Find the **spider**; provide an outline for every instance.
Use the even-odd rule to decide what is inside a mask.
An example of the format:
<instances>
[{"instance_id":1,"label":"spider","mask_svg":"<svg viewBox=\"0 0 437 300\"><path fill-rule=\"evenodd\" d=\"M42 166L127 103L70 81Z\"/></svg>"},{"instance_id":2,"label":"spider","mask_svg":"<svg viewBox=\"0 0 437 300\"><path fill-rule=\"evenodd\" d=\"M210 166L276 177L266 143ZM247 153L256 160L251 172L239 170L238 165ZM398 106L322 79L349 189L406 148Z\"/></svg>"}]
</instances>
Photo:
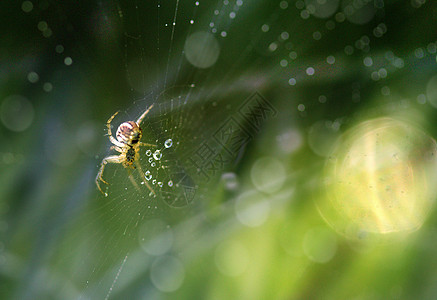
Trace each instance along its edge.
<instances>
[{"instance_id":1,"label":"spider","mask_svg":"<svg viewBox=\"0 0 437 300\"><path fill-rule=\"evenodd\" d=\"M95 181L98 188L102 194L106 195L100 187L100 181L106 184L110 184L102 178L105 166L109 163L120 164L128 170L129 178L134 186L139 189L138 185L133 178L130 169L137 169L142 177L145 177L138 162L139 156L139 146L147 146L156 147L156 145L141 142L142 133L141 124L143 120L152 108L153 104L136 120L138 121L128 121L121 124L118 128L116 134L116 138L113 137L111 131L111 122L118 113L119 112L114 113L106 123L109 139L113 145L109 149L115 150L121 154L108 156L103 159ZM152 194L156 195L152 187L148 184L147 180L144 180L145 184Z\"/></svg>"}]
</instances>

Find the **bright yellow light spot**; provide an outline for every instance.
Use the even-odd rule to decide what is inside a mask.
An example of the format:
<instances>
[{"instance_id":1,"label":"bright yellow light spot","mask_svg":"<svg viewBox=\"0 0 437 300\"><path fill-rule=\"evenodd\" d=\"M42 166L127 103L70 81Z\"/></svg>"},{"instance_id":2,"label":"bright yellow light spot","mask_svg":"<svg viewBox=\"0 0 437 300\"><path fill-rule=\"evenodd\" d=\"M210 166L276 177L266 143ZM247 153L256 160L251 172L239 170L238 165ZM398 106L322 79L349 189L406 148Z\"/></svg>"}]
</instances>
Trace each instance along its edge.
<instances>
[{"instance_id":1,"label":"bright yellow light spot","mask_svg":"<svg viewBox=\"0 0 437 300\"><path fill-rule=\"evenodd\" d=\"M319 210L325 218L335 229L349 237L359 238L368 233L385 233L416 230L421 227L436 197L437 149L434 139L410 124L389 118L380 118L361 123L344 134L333 155L326 166L325 186L327 194L325 199L318 204Z\"/></svg>"}]
</instances>

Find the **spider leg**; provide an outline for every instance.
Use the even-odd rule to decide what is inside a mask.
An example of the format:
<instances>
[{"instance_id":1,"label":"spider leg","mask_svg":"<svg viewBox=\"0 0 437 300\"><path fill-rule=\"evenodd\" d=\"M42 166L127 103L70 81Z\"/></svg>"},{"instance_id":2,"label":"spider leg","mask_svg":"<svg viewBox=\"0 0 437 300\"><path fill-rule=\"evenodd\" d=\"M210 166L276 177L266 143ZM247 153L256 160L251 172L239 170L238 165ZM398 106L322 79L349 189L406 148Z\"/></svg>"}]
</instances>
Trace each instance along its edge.
<instances>
[{"instance_id":1,"label":"spider leg","mask_svg":"<svg viewBox=\"0 0 437 300\"><path fill-rule=\"evenodd\" d=\"M117 112L112 115L108 120L106 124L107 128L107 135L108 135L111 142L112 143L117 146L122 148L124 145L124 144L120 142L112 136L111 127L111 123L112 121L119 112L118 110Z\"/></svg>"},{"instance_id":2,"label":"spider leg","mask_svg":"<svg viewBox=\"0 0 437 300\"><path fill-rule=\"evenodd\" d=\"M144 183L151 192L152 194L156 196L156 194L155 192L148 182L148 180L146 179L141 167L141 166L138 162L138 160L135 161L136 168L138 171L140 175L140 177L144 179Z\"/></svg>"},{"instance_id":3,"label":"spider leg","mask_svg":"<svg viewBox=\"0 0 437 300\"><path fill-rule=\"evenodd\" d=\"M131 182L138 191L140 191L140 189L138 185L134 179L131 171L129 168L126 168L127 172L128 172L128 176Z\"/></svg>"},{"instance_id":4,"label":"spider leg","mask_svg":"<svg viewBox=\"0 0 437 300\"><path fill-rule=\"evenodd\" d=\"M112 143L117 146L121 148L122 148L126 145L122 143L117 140L112 136L109 136L109 138L111 142Z\"/></svg>"},{"instance_id":5,"label":"spider leg","mask_svg":"<svg viewBox=\"0 0 437 300\"><path fill-rule=\"evenodd\" d=\"M157 147L157 145L146 143L141 142L140 141L139 146L144 146Z\"/></svg>"},{"instance_id":6,"label":"spider leg","mask_svg":"<svg viewBox=\"0 0 437 300\"><path fill-rule=\"evenodd\" d=\"M136 122L136 123L140 128L140 126L142 122L145 117L153 107L154 104L152 104L138 119Z\"/></svg>"},{"instance_id":7,"label":"spider leg","mask_svg":"<svg viewBox=\"0 0 437 300\"><path fill-rule=\"evenodd\" d=\"M102 160L100 169L96 177L95 181L98 188L103 195L104 193L100 186L100 181L101 181L106 184L110 184L107 182L102 178L105 166L109 163L121 163L122 161L119 155L113 155L111 156L106 157Z\"/></svg>"},{"instance_id":8,"label":"spider leg","mask_svg":"<svg viewBox=\"0 0 437 300\"><path fill-rule=\"evenodd\" d=\"M116 150L118 152L122 153L123 151L123 149L121 147L117 146L113 145L115 146L111 146L110 149L111 150Z\"/></svg>"},{"instance_id":9,"label":"spider leg","mask_svg":"<svg viewBox=\"0 0 437 300\"><path fill-rule=\"evenodd\" d=\"M106 124L107 126L108 136L112 136L111 129L111 123L112 121L119 112L118 110L117 112L112 115L108 120Z\"/></svg>"}]
</instances>

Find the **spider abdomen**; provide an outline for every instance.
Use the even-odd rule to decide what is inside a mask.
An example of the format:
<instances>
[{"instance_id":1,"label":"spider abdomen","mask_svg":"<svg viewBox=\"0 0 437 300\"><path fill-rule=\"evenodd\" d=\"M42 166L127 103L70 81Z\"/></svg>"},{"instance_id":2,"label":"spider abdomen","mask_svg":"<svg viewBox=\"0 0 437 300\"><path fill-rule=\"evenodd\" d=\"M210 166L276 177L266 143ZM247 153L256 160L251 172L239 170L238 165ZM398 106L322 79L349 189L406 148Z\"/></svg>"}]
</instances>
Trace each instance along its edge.
<instances>
[{"instance_id":1,"label":"spider abdomen","mask_svg":"<svg viewBox=\"0 0 437 300\"><path fill-rule=\"evenodd\" d=\"M118 128L116 133L116 137L118 141L131 146L137 143L141 138L141 130L139 126L134 122L133 121L129 121L121 124Z\"/></svg>"}]
</instances>

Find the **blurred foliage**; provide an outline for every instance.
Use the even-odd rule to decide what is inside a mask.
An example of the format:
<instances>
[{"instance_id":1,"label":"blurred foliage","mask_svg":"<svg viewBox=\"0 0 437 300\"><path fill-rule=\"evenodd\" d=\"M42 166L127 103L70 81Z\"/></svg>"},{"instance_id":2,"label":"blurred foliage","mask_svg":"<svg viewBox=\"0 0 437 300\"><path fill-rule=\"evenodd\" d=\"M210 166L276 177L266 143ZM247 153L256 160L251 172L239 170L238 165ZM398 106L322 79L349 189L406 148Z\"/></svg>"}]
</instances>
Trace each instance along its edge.
<instances>
[{"instance_id":1,"label":"blurred foliage","mask_svg":"<svg viewBox=\"0 0 437 300\"><path fill-rule=\"evenodd\" d=\"M380 117L390 117L407 122L429 135L429 140L436 136L437 4L429 0L227 1L10 1L0 2L0 166L0 298L7 299L427 299L437 298L436 278L437 220L433 198L421 228L414 232L349 239L329 226L315 201L326 196L323 181L326 162L333 158L333 146L342 133L363 121ZM162 145L169 136L176 144L165 166L187 175L185 185L196 189L187 206L173 207L160 196L152 198L145 189L136 190L121 165L109 165L104 176L111 184L107 198L100 194L93 182L102 158L110 154L105 123L114 112L121 111L114 123L113 132L119 123L137 118L152 102L156 104L145 122L144 139ZM228 156L227 162L203 175L195 165L200 146L209 145L216 155ZM230 119L242 127L239 138L247 139L230 153L216 139ZM270 107L258 123L245 119L241 108L257 96ZM209 32L188 44L189 37L198 32ZM143 168L147 163L146 148L140 153Z\"/></svg>"}]
</instances>

